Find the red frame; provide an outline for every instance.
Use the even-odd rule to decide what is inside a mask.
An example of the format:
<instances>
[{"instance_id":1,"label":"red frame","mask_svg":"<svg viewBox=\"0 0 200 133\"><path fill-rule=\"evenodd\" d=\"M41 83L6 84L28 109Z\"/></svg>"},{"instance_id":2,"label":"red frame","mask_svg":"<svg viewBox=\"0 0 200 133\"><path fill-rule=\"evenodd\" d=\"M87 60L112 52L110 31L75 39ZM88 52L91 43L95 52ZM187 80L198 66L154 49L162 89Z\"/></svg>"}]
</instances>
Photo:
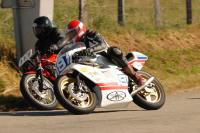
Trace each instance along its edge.
<instances>
[{"instance_id":1,"label":"red frame","mask_svg":"<svg viewBox=\"0 0 200 133\"><path fill-rule=\"evenodd\" d=\"M50 65L55 63L57 56L57 54L52 54L50 55L45 55L41 57L41 61L42 67L47 66L45 65ZM51 72L48 72L48 71L44 69L43 73L41 74L43 75L47 78L53 81L55 81L56 78L49 73ZM27 69L29 69L29 71L27 72L24 73L26 74L36 74L36 69L35 71L32 67Z\"/></svg>"}]
</instances>

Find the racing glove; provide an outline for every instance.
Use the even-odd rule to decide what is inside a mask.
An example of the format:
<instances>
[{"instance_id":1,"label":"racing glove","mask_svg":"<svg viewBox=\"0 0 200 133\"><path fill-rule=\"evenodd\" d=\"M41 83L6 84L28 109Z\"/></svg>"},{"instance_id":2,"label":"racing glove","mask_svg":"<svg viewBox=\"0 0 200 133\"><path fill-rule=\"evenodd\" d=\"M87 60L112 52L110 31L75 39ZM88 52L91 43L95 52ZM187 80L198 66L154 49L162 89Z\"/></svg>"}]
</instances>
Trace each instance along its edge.
<instances>
[{"instance_id":1,"label":"racing glove","mask_svg":"<svg viewBox=\"0 0 200 133\"><path fill-rule=\"evenodd\" d=\"M81 51L76 52L75 55L78 56L89 56L93 55L92 52L91 53L89 48Z\"/></svg>"},{"instance_id":2,"label":"racing glove","mask_svg":"<svg viewBox=\"0 0 200 133\"><path fill-rule=\"evenodd\" d=\"M50 46L49 50L52 54L53 53L58 50L58 46L55 44L54 44Z\"/></svg>"},{"instance_id":3,"label":"racing glove","mask_svg":"<svg viewBox=\"0 0 200 133\"><path fill-rule=\"evenodd\" d=\"M86 49L81 51L75 52L72 56L73 62L78 62L78 61L80 58L80 56L92 56L93 55L91 51L90 53L90 49Z\"/></svg>"}]
</instances>

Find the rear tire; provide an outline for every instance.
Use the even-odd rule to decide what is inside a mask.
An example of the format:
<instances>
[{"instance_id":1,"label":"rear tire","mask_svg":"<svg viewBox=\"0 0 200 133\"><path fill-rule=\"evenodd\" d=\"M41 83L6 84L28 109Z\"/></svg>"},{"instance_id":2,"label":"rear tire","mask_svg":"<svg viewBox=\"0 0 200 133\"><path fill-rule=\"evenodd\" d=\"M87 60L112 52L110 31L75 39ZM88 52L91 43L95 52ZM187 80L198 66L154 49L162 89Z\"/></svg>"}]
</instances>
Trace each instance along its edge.
<instances>
[{"instance_id":1,"label":"rear tire","mask_svg":"<svg viewBox=\"0 0 200 133\"><path fill-rule=\"evenodd\" d=\"M164 105L166 98L164 89L160 82L155 78L152 83L152 87L153 85L154 87L148 89L148 87L146 92L146 89L144 89L139 92L133 96L133 102L139 106L147 110L155 110L159 109ZM138 71L138 73L142 75L145 79L150 79L148 78L152 77L152 75L146 72L142 71ZM152 100L151 98L152 95Z\"/></svg>"},{"instance_id":2,"label":"rear tire","mask_svg":"<svg viewBox=\"0 0 200 133\"><path fill-rule=\"evenodd\" d=\"M69 87L74 85L73 84L75 81L75 79L71 78L66 77L68 76L62 76L58 78L57 78L55 86L55 93L56 97L61 105L65 108L70 112L74 114L87 114L93 112L93 111L96 107L97 103L97 97L95 93L89 89L87 84L85 84L87 89L88 89L89 92L85 93L79 92L74 92L74 94L72 94L73 90L73 86L72 88ZM80 98L85 97L84 100L78 100L76 97L76 95L80 95Z\"/></svg>"},{"instance_id":3,"label":"rear tire","mask_svg":"<svg viewBox=\"0 0 200 133\"><path fill-rule=\"evenodd\" d=\"M20 81L20 90L22 95L26 101L30 104L31 104L31 106L38 108L36 109L47 110L51 110L55 109L58 104L58 102L54 94L53 85L48 79L44 77L44 80L53 88L48 88L48 90L46 90L46 93L52 93L47 96L51 95L52 96L48 98L52 98L52 101L49 101L51 103L47 103L48 101L45 103L42 103L46 101L44 101L38 94L34 92L34 90L28 85L31 84L30 82L35 79L36 75L34 74L26 74L24 75L23 75ZM43 102L42 102L38 100L41 100L39 99L43 100L43 101ZM47 99L45 100L49 100L51 99ZM45 93L44 94L45 96Z\"/></svg>"}]
</instances>

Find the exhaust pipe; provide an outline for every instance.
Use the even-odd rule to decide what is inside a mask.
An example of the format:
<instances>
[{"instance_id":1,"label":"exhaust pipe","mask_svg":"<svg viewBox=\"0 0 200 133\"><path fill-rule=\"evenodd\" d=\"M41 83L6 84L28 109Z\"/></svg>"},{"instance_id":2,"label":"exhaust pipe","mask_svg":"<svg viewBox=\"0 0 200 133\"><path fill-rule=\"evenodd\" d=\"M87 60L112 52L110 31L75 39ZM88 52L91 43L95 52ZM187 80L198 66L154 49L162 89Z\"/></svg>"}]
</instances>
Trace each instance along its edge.
<instances>
[{"instance_id":1,"label":"exhaust pipe","mask_svg":"<svg viewBox=\"0 0 200 133\"><path fill-rule=\"evenodd\" d=\"M152 77L150 78L141 86L137 89L132 92L131 95L132 96L133 96L137 93L143 89L152 82L155 78L156 77Z\"/></svg>"}]
</instances>

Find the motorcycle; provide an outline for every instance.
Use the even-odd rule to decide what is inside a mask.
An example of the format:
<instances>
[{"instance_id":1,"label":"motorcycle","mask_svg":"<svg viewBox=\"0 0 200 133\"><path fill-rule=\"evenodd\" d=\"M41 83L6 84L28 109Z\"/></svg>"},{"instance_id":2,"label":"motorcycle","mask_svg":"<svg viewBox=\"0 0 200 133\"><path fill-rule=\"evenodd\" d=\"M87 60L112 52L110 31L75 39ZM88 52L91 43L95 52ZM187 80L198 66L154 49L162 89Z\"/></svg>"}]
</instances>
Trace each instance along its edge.
<instances>
[{"instance_id":1,"label":"motorcycle","mask_svg":"<svg viewBox=\"0 0 200 133\"><path fill-rule=\"evenodd\" d=\"M53 90L55 78L56 76L54 72L55 70L55 62L57 55L58 54L52 54L48 56L46 55L41 56L40 52L36 51L34 55L31 48L30 50L25 53L20 59L18 64L20 72L22 73L22 77L20 81L20 90L22 94L22 95L30 104L39 109L46 110L48 110L55 109L58 104L58 102L54 94L54 90Z\"/></svg>"},{"instance_id":2,"label":"motorcycle","mask_svg":"<svg viewBox=\"0 0 200 133\"><path fill-rule=\"evenodd\" d=\"M79 56L78 58L74 58L73 54L78 51L85 49L85 45L81 43L66 45L59 53L56 60L56 69L58 76L55 85L54 90L56 97L61 105L65 108L72 113L77 114L85 114L90 113L98 106L104 108L113 108L126 107L129 103L133 102L139 106L145 109L150 110L156 110L160 108L164 105L165 101L165 92L161 84L155 77L148 73L141 70L148 59L147 56L139 52L133 52L129 53L126 57L130 66L131 65L139 74L141 74L146 82L141 86L137 86L137 84L122 71L120 67L117 66L105 57L97 54L92 56Z\"/></svg>"}]
</instances>

